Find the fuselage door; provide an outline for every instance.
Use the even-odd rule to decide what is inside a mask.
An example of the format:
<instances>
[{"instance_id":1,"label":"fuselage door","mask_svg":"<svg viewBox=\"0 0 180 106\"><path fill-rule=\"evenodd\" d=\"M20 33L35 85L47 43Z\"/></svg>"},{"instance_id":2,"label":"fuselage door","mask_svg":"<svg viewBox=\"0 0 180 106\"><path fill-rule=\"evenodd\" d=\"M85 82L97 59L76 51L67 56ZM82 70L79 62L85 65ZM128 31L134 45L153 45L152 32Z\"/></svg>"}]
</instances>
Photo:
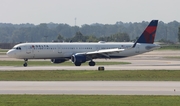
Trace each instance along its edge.
<instances>
[{"instance_id":1,"label":"fuselage door","mask_svg":"<svg viewBox=\"0 0 180 106\"><path fill-rule=\"evenodd\" d=\"M62 48L63 50L62 46L58 45L57 44L58 50L58 56L62 57L63 55L63 53Z\"/></svg>"},{"instance_id":2,"label":"fuselage door","mask_svg":"<svg viewBox=\"0 0 180 106\"><path fill-rule=\"evenodd\" d=\"M26 46L26 54L27 54L29 58L33 58L34 54L34 49L35 49L34 45L30 45Z\"/></svg>"},{"instance_id":3,"label":"fuselage door","mask_svg":"<svg viewBox=\"0 0 180 106\"><path fill-rule=\"evenodd\" d=\"M97 52L99 49L100 51L100 46L98 44L96 47Z\"/></svg>"},{"instance_id":4,"label":"fuselage door","mask_svg":"<svg viewBox=\"0 0 180 106\"><path fill-rule=\"evenodd\" d=\"M140 49L138 43L135 48L136 49L136 53L140 53L139 52Z\"/></svg>"},{"instance_id":5,"label":"fuselage door","mask_svg":"<svg viewBox=\"0 0 180 106\"><path fill-rule=\"evenodd\" d=\"M27 54L31 54L32 50L30 47L31 46L26 46L26 52Z\"/></svg>"}]
</instances>

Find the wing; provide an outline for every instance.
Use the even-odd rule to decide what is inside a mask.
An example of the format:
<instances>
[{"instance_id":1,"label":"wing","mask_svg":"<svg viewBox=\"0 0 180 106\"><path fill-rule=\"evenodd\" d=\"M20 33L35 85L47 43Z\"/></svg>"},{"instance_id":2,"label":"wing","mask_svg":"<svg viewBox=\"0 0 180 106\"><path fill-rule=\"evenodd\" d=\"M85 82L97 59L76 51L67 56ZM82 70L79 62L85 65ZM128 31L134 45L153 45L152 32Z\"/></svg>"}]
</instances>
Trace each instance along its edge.
<instances>
[{"instance_id":1,"label":"wing","mask_svg":"<svg viewBox=\"0 0 180 106\"><path fill-rule=\"evenodd\" d=\"M90 59L92 59L100 57L105 57L109 58L109 54L118 53L123 51L126 49L120 49L116 48L114 49L107 49L94 51L90 52L77 53L74 55L85 55Z\"/></svg>"}]
</instances>

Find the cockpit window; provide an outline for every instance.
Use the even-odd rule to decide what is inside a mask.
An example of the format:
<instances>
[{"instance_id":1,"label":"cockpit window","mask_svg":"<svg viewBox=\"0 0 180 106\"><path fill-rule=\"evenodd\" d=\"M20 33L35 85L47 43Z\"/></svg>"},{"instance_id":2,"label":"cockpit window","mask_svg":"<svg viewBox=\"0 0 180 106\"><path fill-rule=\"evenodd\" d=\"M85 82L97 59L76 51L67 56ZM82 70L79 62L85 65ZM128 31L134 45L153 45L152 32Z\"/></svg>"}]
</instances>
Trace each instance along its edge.
<instances>
[{"instance_id":1,"label":"cockpit window","mask_svg":"<svg viewBox=\"0 0 180 106\"><path fill-rule=\"evenodd\" d=\"M21 47L17 47L16 50L21 50Z\"/></svg>"}]
</instances>

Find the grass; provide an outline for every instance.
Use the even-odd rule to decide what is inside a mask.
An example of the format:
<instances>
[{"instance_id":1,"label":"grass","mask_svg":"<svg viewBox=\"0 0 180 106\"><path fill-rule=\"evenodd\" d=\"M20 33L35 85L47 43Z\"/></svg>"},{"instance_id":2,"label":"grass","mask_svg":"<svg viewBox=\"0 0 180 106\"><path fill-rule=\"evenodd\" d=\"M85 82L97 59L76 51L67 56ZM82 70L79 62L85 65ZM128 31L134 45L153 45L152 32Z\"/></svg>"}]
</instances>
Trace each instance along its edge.
<instances>
[{"instance_id":1,"label":"grass","mask_svg":"<svg viewBox=\"0 0 180 106\"><path fill-rule=\"evenodd\" d=\"M7 52L9 50L7 49L0 49L0 52Z\"/></svg>"},{"instance_id":2,"label":"grass","mask_svg":"<svg viewBox=\"0 0 180 106\"><path fill-rule=\"evenodd\" d=\"M49 61L28 61L28 65L33 66L74 66L74 64L73 63L69 61L62 63L58 64L54 64ZM0 66L22 66L24 62L25 61L9 61L3 60L5 61L1 60L0 61ZM120 64L118 65L123 64L131 64L128 62L110 62L106 61L108 62L96 62L96 65L115 65ZM83 62L82 67L84 65L85 66L86 65L87 67L88 63L88 62L84 63Z\"/></svg>"},{"instance_id":3,"label":"grass","mask_svg":"<svg viewBox=\"0 0 180 106\"><path fill-rule=\"evenodd\" d=\"M180 70L133 70L115 71L91 71L67 70L58 70L40 71L36 70L38 71L0 71L0 81L180 81Z\"/></svg>"},{"instance_id":4,"label":"grass","mask_svg":"<svg viewBox=\"0 0 180 106\"><path fill-rule=\"evenodd\" d=\"M180 56L167 56L163 58L172 59L180 59Z\"/></svg>"},{"instance_id":5,"label":"grass","mask_svg":"<svg viewBox=\"0 0 180 106\"><path fill-rule=\"evenodd\" d=\"M6 52L9 50L5 49L0 49L0 55L6 55Z\"/></svg>"},{"instance_id":6,"label":"grass","mask_svg":"<svg viewBox=\"0 0 180 106\"><path fill-rule=\"evenodd\" d=\"M180 105L180 96L135 96L115 95L0 95L0 106L178 106L179 103Z\"/></svg>"},{"instance_id":7,"label":"grass","mask_svg":"<svg viewBox=\"0 0 180 106\"><path fill-rule=\"evenodd\" d=\"M165 46L160 46L162 47L156 50L180 50L180 45L163 45Z\"/></svg>"},{"instance_id":8,"label":"grass","mask_svg":"<svg viewBox=\"0 0 180 106\"><path fill-rule=\"evenodd\" d=\"M6 55L6 53L4 52L0 52L0 55Z\"/></svg>"}]
</instances>

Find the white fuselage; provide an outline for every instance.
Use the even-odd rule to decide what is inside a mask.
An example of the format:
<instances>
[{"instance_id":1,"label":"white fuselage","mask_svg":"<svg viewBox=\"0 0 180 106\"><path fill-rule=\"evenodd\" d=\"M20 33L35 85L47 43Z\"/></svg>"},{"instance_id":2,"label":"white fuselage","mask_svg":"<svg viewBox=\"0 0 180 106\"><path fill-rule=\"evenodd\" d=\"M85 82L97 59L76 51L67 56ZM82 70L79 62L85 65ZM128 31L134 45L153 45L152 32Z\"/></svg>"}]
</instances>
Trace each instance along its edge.
<instances>
[{"instance_id":1,"label":"white fuselage","mask_svg":"<svg viewBox=\"0 0 180 106\"><path fill-rule=\"evenodd\" d=\"M111 53L113 54L108 54L110 58L118 58L131 56L136 55L154 50L154 49L159 48L159 45L153 44L141 43L137 43L135 47L133 49L132 47L134 43L110 43L100 42L98 43L24 43L16 45L12 49L7 52L7 55L10 57L21 59L52 59L65 58L69 58L73 55L77 53L81 53L95 51L111 49L115 49L116 48L121 49L125 49L125 50L121 52ZM99 58L101 58L100 56Z\"/></svg>"}]
</instances>

